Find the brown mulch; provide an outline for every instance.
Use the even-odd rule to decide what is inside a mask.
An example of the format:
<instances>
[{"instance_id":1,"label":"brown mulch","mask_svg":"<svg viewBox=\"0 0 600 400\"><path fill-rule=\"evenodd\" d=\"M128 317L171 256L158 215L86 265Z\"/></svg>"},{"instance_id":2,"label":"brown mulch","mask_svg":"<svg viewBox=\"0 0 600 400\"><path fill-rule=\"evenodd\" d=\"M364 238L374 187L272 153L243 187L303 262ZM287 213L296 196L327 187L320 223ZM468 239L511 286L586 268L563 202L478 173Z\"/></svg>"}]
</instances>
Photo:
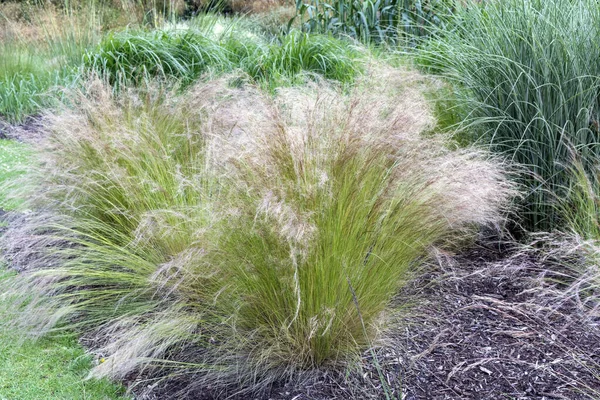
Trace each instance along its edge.
<instances>
[{"instance_id":1,"label":"brown mulch","mask_svg":"<svg viewBox=\"0 0 600 400\"><path fill-rule=\"evenodd\" d=\"M405 352L400 357L404 366L403 389L406 399L561 399L600 399L600 318L580 303L580 298L564 295L565 274L556 266L549 270L531 255L519 254L503 259L490 259L490 253L474 251L455 260L442 262L439 270L431 272L429 285L418 282L406 291L420 294L423 300L419 305L420 315L403 317L407 328L394 338L397 343L406 343L397 350Z\"/></svg>"},{"instance_id":2,"label":"brown mulch","mask_svg":"<svg viewBox=\"0 0 600 400\"><path fill-rule=\"evenodd\" d=\"M386 399L386 390L392 399L415 400L493 399L538 400L567 399L600 399L600 317L582 304L579 297L565 295L565 276L562 267L555 265L550 269L530 254L523 253L504 256L494 250L479 248L458 257L440 255L438 264L430 267L404 289L395 300L399 310L384 333L382 342L374 351L378 363L373 362L373 352L364 353L361 372L321 372L304 382L275 385L268 393L249 395L235 395L231 392L216 393L204 388L181 392L189 382L171 382L149 391L139 398L150 399L182 398L193 399L214 399L218 398L292 400L325 399Z\"/></svg>"},{"instance_id":3,"label":"brown mulch","mask_svg":"<svg viewBox=\"0 0 600 400\"><path fill-rule=\"evenodd\" d=\"M26 118L24 122L17 124L10 124L2 120L0 115L0 139L11 139L20 141L26 143L35 143L40 141L48 135L48 131L45 125L45 117L40 115L34 115Z\"/></svg>"}]
</instances>

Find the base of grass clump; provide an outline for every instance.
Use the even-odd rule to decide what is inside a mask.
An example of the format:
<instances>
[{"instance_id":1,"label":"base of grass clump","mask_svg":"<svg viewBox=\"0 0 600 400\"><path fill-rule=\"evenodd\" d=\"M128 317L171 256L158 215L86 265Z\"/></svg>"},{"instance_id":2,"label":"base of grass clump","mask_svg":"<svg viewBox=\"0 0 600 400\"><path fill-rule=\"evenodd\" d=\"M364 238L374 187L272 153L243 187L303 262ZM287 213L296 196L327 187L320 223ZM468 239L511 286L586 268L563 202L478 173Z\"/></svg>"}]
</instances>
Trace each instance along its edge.
<instances>
[{"instance_id":1,"label":"base of grass clump","mask_svg":"<svg viewBox=\"0 0 600 400\"><path fill-rule=\"evenodd\" d=\"M579 400L596 400L600 394L600 364L595 356L600 330L597 323L598 292L591 296L575 270L555 261L562 257L573 258L575 243L558 242L560 237L553 237L554 249L549 252L555 260L549 263L547 251L523 250L521 246L508 243L499 244L489 238L481 238L472 248L457 255L440 252L399 292L389 308L387 321L375 346L357 356L354 364L346 370L322 370L303 380L277 381L263 394L254 398L283 400L344 398L357 399L407 398L423 400L448 397L469 399L490 398L552 397ZM159 397L179 392L182 399L218 399L224 397L239 400L249 398L235 390L221 392L202 387L183 392L194 378L183 376L164 383L155 394ZM387 387L386 392L382 388L382 381Z\"/></svg>"},{"instance_id":2,"label":"base of grass clump","mask_svg":"<svg viewBox=\"0 0 600 400\"><path fill-rule=\"evenodd\" d=\"M352 370L361 353L376 341L391 300L432 245L471 235L481 225L497 222L513 191L505 181L502 164L492 162L487 154L470 148L453 153L442 139L424 139L420 133L432 123L423 99L410 83L410 74L373 70L373 76L388 76L384 84L364 77L349 94L329 86L284 89L274 98L253 86L230 88L224 80L199 84L178 98L152 87L114 97L112 89L97 81L72 102L77 108L49 118L51 135L38 149L43 162L22 181L31 213L3 237L9 261L26 267L2 288L15 297L13 324L43 334L61 322L96 340L95 350L107 359L94 369L94 376L131 379L134 386L146 376L161 379L194 376L183 391L211 385L216 394L264 392L276 381L300 382L328 371ZM372 89L381 85L388 86L377 95Z\"/></svg>"}]
</instances>

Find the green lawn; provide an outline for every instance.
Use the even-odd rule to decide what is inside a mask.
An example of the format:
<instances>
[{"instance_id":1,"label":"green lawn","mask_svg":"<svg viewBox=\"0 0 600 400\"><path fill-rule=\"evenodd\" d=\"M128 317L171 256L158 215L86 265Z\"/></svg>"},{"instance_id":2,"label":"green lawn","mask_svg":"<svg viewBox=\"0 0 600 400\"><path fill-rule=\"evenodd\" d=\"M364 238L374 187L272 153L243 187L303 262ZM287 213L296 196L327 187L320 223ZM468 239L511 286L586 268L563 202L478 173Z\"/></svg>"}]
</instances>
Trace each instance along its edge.
<instances>
[{"instance_id":1,"label":"green lawn","mask_svg":"<svg viewBox=\"0 0 600 400\"><path fill-rule=\"evenodd\" d=\"M37 400L46 399L50 400L101 399L111 400L116 399L126 399L123 388L106 380L86 380L85 378L93 362L91 356L87 355L74 337L54 337L46 338L36 341L27 341L21 345L16 345L20 339L17 332L6 332L0 334L0 400Z\"/></svg>"},{"instance_id":2,"label":"green lawn","mask_svg":"<svg viewBox=\"0 0 600 400\"><path fill-rule=\"evenodd\" d=\"M128 399L124 394L124 388L105 380L85 380L93 362L92 356L86 355L74 336L49 337L37 341L29 340L22 342L22 336L18 331L0 330L0 400L81 400L79 399L101 400ZM0 209L11 209L16 206L15 201L6 201L6 188L1 184L23 171L31 156L30 146L14 141L0 140Z\"/></svg>"},{"instance_id":3,"label":"green lawn","mask_svg":"<svg viewBox=\"0 0 600 400\"><path fill-rule=\"evenodd\" d=\"M7 180L16 176L24 172L30 157L31 150L29 145L12 140L0 140L0 209L5 210L9 210L15 208L16 205L14 201L7 200L6 191L7 190L3 185Z\"/></svg>"}]
</instances>

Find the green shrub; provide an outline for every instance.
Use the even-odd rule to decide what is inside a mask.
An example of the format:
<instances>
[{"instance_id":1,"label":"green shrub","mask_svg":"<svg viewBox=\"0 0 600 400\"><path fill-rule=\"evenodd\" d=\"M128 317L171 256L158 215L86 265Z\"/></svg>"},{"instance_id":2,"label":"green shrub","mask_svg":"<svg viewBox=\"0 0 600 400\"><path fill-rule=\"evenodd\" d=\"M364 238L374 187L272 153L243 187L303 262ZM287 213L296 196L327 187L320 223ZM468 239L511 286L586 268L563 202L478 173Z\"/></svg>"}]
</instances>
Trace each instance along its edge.
<instances>
[{"instance_id":1,"label":"green shrub","mask_svg":"<svg viewBox=\"0 0 600 400\"><path fill-rule=\"evenodd\" d=\"M586 169L596 162L600 149L597 144L598 133L600 73L600 9L594 0L509 0L487 2L466 8L457 20L457 29L434 42L420 54L427 65L435 65L460 88L459 109L468 110L465 123L483 131L482 141L490 144L492 148L524 166L526 171L519 180L529 189L529 194L524 198L521 217L525 228L531 230L548 230L562 225L555 200L563 198L572 178L569 166L573 148Z\"/></svg>"},{"instance_id":2,"label":"green shrub","mask_svg":"<svg viewBox=\"0 0 600 400\"><path fill-rule=\"evenodd\" d=\"M303 28L308 32L332 33L336 35L346 35L365 43L372 42L378 43L403 41L414 45L416 39L430 35L433 28L444 28L451 18L456 8L456 0L368 0L364 1L348 0L312 0L308 3L297 0L297 12L303 23Z\"/></svg>"},{"instance_id":3,"label":"green shrub","mask_svg":"<svg viewBox=\"0 0 600 400\"><path fill-rule=\"evenodd\" d=\"M41 333L62 323L97 337L99 350L108 360L96 367L95 374L124 377L147 366L155 376L196 373L193 384L219 386L234 383L250 389L320 367L345 363L373 341L392 297L430 246L471 232L471 227L496 221L511 192L503 177L502 167L473 150L450 152L443 142L421 140L418 132L430 121L426 113L407 114L424 101L413 92L394 88L395 97L382 96L390 82L365 82L349 98L325 87L317 90L286 89L274 99L251 87L229 88L223 81L196 86L181 100L150 88L138 96L113 98L111 89L95 83L75 102L78 110L54 117L53 134L41 153L43 162L20 185L29 196L27 205L33 212L12 227L3 242L12 265L23 270L19 277L5 282L2 288L14 301L11 321Z\"/></svg>"}]
</instances>

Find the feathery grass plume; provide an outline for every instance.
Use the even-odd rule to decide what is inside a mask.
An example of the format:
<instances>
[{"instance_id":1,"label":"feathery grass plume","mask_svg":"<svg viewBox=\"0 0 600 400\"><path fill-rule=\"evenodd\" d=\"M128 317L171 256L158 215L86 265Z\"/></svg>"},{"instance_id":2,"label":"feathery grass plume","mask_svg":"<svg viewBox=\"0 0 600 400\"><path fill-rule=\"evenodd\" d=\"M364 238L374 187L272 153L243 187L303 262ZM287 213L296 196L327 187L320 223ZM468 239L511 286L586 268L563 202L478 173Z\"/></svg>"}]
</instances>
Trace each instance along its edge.
<instances>
[{"instance_id":1,"label":"feathery grass plume","mask_svg":"<svg viewBox=\"0 0 600 400\"><path fill-rule=\"evenodd\" d=\"M273 370L280 377L305 369L346 361L372 338L364 336L362 322L366 325L369 335L374 335L377 320L409 272L411 264L433 244L469 226L497 221L499 208L506 203L511 188L504 180L501 166L487 161L485 155L471 150L457 153L445 150L444 143L422 140L416 127L428 125L404 113L406 104L423 101L420 97L401 100L395 96L378 100L388 103L388 112L373 106L372 84L367 83L348 98L332 90L312 91L293 89L280 91L268 127L263 124L246 141L234 140L232 147L218 154L238 154L232 161L236 166L240 192L229 196L236 199L235 217L226 220L216 263L234 268L236 291L243 299L238 318L239 328L253 333L247 343L250 359L258 370ZM348 281L352 284L362 315L359 319Z\"/></svg>"},{"instance_id":2,"label":"feathery grass plume","mask_svg":"<svg viewBox=\"0 0 600 400\"><path fill-rule=\"evenodd\" d=\"M207 358L208 367L220 372L221 342L235 342L235 321L238 296L231 294L227 268L217 269L206 260L205 253L214 253L211 225L220 217L219 183L211 181L206 158L207 140L213 130L231 132L222 123L233 116L220 110L221 96L231 100L236 92L227 88L225 80L202 86L205 95L192 104L178 100L154 87L115 96L111 88L95 80L88 85L85 96L79 95L72 102L78 108L45 118L52 133L39 150L41 160L19 184L22 191L13 195L28 199L23 208L32 210L26 214L15 216L3 243L9 263L21 273L3 282L3 296L11 306L4 310L6 322L25 327L30 334L41 335L52 329L74 328L94 339L93 345L107 361L96 366L95 374L121 378L155 363L162 367L168 360L194 362L193 370L202 369L201 360ZM224 365L227 371L234 370L236 359ZM248 108L238 108L233 115L246 112ZM178 371L187 368L178 363Z\"/></svg>"},{"instance_id":3,"label":"feathery grass plume","mask_svg":"<svg viewBox=\"0 0 600 400\"><path fill-rule=\"evenodd\" d=\"M42 211L27 217L17 229L23 232L7 235L7 253L20 265L28 264L28 274L15 279L26 285L27 281L39 289L41 298L31 301L26 308L50 308L46 316L32 313L24 318L43 329L54 315L82 315L70 322L87 330L116 318L122 313L144 314L138 306L145 310L158 302L151 280L159 266L168 262L201 238L208 220L203 131L199 128L205 115L203 109L189 110L171 107L160 92L123 102L118 106L102 84L96 82L88 87L89 97L78 97L79 110L49 117L53 133L41 151L42 163L30 174L29 183L23 190L30 191L29 208ZM46 188L41 194L35 185Z\"/></svg>"},{"instance_id":4,"label":"feathery grass plume","mask_svg":"<svg viewBox=\"0 0 600 400\"><path fill-rule=\"evenodd\" d=\"M350 95L324 84L285 89L274 99L253 87L228 88L227 79L195 86L182 100L151 88L115 98L110 89L95 81L77 102L78 108L53 117L53 132L42 152L43 162L24 180L23 189L35 194L26 204L33 211L12 226L3 243L14 266L28 265L1 287L14 306L12 321L40 333L67 324L96 339L94 348L107 359L93 370L98 376L131 377L140 372L156 379L187 376L186 388L209 384L218 391L234 385L239 390L259 391L275 380L313 378L315 369L346 365L375 338L389 302L426 249L444 239L470 233L472 226L496 222L513 191L503 176L503 166L474 149L451 152L443 139L422 139L421 130L432 123L425 107L415 114L414 104L425 104L421 96L406 83L411 75L407 72L389 82L408 90L384 90L378 100L373 92L374 83L363 77Z\"/></svg>"},{"instance_id":5,"label":"feathery grass plume","mask_svg":"<svg viewBox=\"0 0 600 400\"><path fill-rule=\"evenodd\" d=\"M600 8L595 0L508 0L483 2L466 7L457 19L457 28L435 41L421 53L423 64L439 69L460 88L459 109L468 110L464 123L483 130L482 141L490 144L494 150L507 155L529 170L520 179L531 191L524 200L521 216L527 230L549 230L564 226L553 200L563 197L570 181L569 163L571 156L570 149L574 149L587 170L595 163L599 154L598 135L600 76Z\"/></svg>"}]
</instances>

